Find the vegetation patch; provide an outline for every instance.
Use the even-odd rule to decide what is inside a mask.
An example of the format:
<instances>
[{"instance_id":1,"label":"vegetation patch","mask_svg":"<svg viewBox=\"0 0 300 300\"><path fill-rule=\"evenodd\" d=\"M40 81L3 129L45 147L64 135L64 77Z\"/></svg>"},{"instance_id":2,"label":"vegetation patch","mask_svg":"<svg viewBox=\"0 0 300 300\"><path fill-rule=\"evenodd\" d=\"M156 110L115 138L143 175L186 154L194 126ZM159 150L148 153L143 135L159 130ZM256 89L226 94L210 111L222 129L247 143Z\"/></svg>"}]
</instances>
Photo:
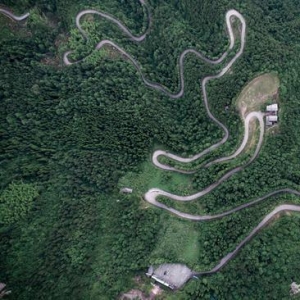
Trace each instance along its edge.
<instances>
[{"instance_id":1,"label":"vegetation patch","mask_svg":"<svg viewBox=\"0 0 300 300\"><path fill-rule=\"evenodd\" d=\"M200 249L198 240L200 232L194 228L194 224L186 220L182 220L172 216L169 216L165 221L162 229L159 234L155 249L153 251L150 258L151 264L157 265L162 263L169 262L184 263L191 267L195 265L199 256Z\"/></svg>"},{"instance_id":2,"label":"vegetation patch","mask_svg":"<svg viewBox=\"0 0 300 300\"><path fill-rule=\"evenodd\" d=\"M34 199L38 196L38 192L35 186L31 184L26 184L22 182L14 182L9 185L2 193L0 196L0 224L9 225L14 223L25 217L32 207Z\"/></svg>"},{"instance_id":3,"label":"vegetation patch","mask_svg":"<svg viewBox=\"0 0 300 300\"><path fill-rule=\"evenodd\" d=\"M192 188L191 183L191 179L189 175L181 174L181 173L165 171L157 168L149 161L142 164L140 172L128 172L125 176L121 178L118 184L119 188L126 187L132 188L134 193L139 196L143 196L148 189L155 188L159 188L168 191L176 193L185 194L189 192Z\"/></svg>"}]
</instances>

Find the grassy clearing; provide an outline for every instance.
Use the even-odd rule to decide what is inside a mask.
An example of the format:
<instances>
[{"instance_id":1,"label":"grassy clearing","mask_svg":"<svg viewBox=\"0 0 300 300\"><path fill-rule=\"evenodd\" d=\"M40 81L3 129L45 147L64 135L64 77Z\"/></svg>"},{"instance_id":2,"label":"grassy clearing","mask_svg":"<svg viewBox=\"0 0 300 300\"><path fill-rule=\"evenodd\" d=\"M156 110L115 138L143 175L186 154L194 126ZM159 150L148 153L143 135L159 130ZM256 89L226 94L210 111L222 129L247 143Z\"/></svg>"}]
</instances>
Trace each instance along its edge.
<instances>
[{"instance_id":1,"label":"grassy clearing","mask_svg":"<svg viewBox=\"0 0 300 300\"><path fill-rule=\"evenodd\" d=\"M244 115L252 111L256 111L261 110L262 105L266 103L269 99L277 94L280 82L277 74L273 73L268 73L259 76L255 78L250 82L246 86L242 91L236 101L236 105L242 115Z\"/></svg>"},{"instance_id":2,"label":"grassy clearing","mask_svg":"<svg viewBox=\"0 0 300 300\"><path fill-rule=\"evenodd\" d=\"M164 219L162 229L158 232L159 236L155 248L151 255L150 259L152 264L158 264L171 261L184 263L191 267L197 264L200 249L198 239L199 241L199 232L195 228L195 224L191 222L177 218L167 213L161 215ZM158 188L175 193L182 194L191 193L192 189L191 184L191 176L172 172L164 171L154 167L152 163L149 161L143 164L142 169L140 173L127 173L119 182L119 187L128 187L133 188L133 192L139 196L142 196L149 188ZM149 208L151 205L144 201L141 201L141 208Z\"/></svg>"},{"instance_id":3,"label":"grassy clearing","mask_svg":"<svg viewBox=\"0 0 300 300\"><path fill-rule=\"evenodd\" d=\"M194 227L194 223L176 218L177 217L170 216L166 221L162 229L159 234L158 242L157 242L155 250L151 253L151 262L154 264L159 264L165 262L169 262L171 257L173 262L178 262L187 264L191 267L197 264L200 249L198 239L199 241L199 232Z\"/></svg>"},{"instance_id":4,"label":"grassy clearing","mask_svg":"<svg viewBox=\"0 0 300 300\"><path fill-rule=\"evenodd\" d=\"M176 193L185 194L191 191L191 179L189 175L181 174L173 172L164 171L157 168L149 161L142 164L142 171L138 173L130 172L120 179L119 184L118 183L119 188L126 187L132 188L137 195L141 196L151 188L160 188L164 190Z\"/></svg>"}]
</instances>

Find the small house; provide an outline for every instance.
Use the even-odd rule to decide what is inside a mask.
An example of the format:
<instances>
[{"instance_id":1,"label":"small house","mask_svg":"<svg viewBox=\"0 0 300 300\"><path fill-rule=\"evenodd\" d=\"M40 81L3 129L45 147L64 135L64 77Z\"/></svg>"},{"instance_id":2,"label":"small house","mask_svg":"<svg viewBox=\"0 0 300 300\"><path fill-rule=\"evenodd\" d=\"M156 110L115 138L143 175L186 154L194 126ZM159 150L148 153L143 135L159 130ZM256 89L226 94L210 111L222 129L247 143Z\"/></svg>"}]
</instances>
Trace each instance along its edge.
<instances>
[{"instance_id":1,"label":"small house","mask_svg":"<svg viewBox=\"0 0 300 300\"><path fill-rule=\"evenodd\" d=\"M129 188L122 188L120 191L121 193L128 194L133 192L133 189Z\"/></svg>"},{"instance_id":2,"label":"small house","mask_svg":"<svg viewBox=\"0 0 300 300\"><path fill-rule=\"evenodd\" d=\"M274 104L269 105L266 107L266 111L269 112L274 113L272 114L277 114L278 110L278 104L276 103Z\"/></svg>"},{"instance_id":3,"label":"small house","mask_svg":"<svg viewBox=\"0 0 300 300\"><path fill-rule=\"evenodd\" d=\"M278 122L278 116L276 115L267 115L266 118L266 124L267 126L271 126Z\"/></svg>"},{"instance_id":4,"label":"small house","mask_svg":"<svg viewBox=\"0 0 300 300\"><path fill-rule=\"evenodd\" d=\"M278 104L276 103L272 103L274 104L268 105L266 107L266 126L271 126L277 123L278 121Z\"/></svg>"}]
</instances>

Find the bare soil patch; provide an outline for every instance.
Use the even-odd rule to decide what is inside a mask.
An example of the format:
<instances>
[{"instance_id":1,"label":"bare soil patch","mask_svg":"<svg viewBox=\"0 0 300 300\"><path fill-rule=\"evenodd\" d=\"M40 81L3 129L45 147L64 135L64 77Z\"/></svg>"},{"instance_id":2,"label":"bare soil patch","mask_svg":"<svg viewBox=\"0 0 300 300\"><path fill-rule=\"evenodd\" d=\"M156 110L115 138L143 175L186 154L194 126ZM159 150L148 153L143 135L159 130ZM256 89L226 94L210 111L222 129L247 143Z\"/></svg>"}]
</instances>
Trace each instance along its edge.
<instances>
[{"instance_id":1,"label":"bare soil patch","mask_svg":"<svg viewBox=\"0 0 300 300\"><path fill-rule=\"evenodd\" d=\"M252 119L249 124L249 138L244 150L245 153L249 151L253 146L254 148L257 143L257 141L259 134L259 126L257 126L257 121L256 119Z\"/></svg>"},{"instance_id":2,"label":"bare soil patch","mask_svg":"<svg viewBox=\"0 0 300 300\"><path fill-rule=\"evenodd\" d=\"M236 102L237 107L241 113L242 117L249 113L249 112L256 111L260 110L262 105L272 98L277 96L279 85L279 79L277 75L273 73L268 73L259 76L250 81L242 91L239 96Z\"/></svg>"},{"instance_id":3,"label":"bare soil patch","mask_svg":"<svg viewBox=\"0 0 300 300\"><path fill-rule=\"evenodd\" d=\"M147 296L142 291L137 289L133 289L128 292L121 295L120 300L155 300L155 298L162 294L163 290L157 285L152 283L153 287L150 292L150 294L151 295Z\"/></svg>"}]
</instances>

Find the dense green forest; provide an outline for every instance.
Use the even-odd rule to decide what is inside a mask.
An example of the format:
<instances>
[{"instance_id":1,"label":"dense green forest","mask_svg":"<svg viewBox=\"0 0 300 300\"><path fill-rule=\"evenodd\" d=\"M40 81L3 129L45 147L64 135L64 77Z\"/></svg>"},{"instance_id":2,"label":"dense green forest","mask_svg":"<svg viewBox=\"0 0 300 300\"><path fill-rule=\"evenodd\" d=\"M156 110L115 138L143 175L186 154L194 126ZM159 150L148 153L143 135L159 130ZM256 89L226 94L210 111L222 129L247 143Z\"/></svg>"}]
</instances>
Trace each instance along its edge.
<instances>
[{"instance_id":1,"label":"dense green forest","mask_svg":"<svg viewBox=\"0 0 300 300\"><path fill-rule=\"evenodd\" d=\"M229 128L230 136L227 143L208 157L216 157L234 152L242 138L242 122L234 104L242 88L257 75L267 72L276 72L280 80L279 100L280 106L280 123L275 131L266 134L260 155L251 165L222 184L211 193L193 203L180 204L164 199L169 205L194 214L214 214L247 202L276 189L288 187L300 190L300 109L298 98L300 94L300 8L298 0L218 0L147 0L153 22L147 37L142 43L133 43L113 24L96 16L86 20L83 25L89 36L89 40L84 40L75 26L75 15L82 9L90 8L102 10L116 17L138 36L148 27L146 11L137 0L2 0L2 5L17 14L31 12L27 21L15 22L0 13L0 138L0 279L12 292L6 299L117 299L122 293L134 288L148 292L152 285L144 274L149 265L166 262L186 264L195 271L208 270L235 247L267 213L280 203L300 203L299 197L283 194L217 221L198 223L183 220L147 204L142 196L149 188L156 187L181 194L189 194L205 187L218 179L223 172L237 163L223 164L188 175L178 174L157 169L150 163L153 150L163 148L184 156L197 153L221 139L223 132L208 118L202 99L200 80L209 74L216 74L229 58L220 66L206 64L191 54L185 58L185 95L176 101L144 85L139 74L129 61L109 46L95 53L95 45L102 39L111 39L138 60L146 77L153 82L159 82L175 93L179 90L178 57L186 48L194 48L210 58L218 58L229 46L225 20L226 10L234 8L246 18L247 30L245 51L225 76L209 83L207 87L210 107L215 116ZM300 282L299 258L300 254L299 236L300 219L298 214L286 214L262 231L227 265L217 274L192 280L181 290L174 293L166 290L157 299L288 299L291 281ZM84 59L80 63L65 67L62 58L66 50L74 50L71 59ZM118 190L125 186L133 187L133 194L121 195ZM140 275L142 283L134 279Z\"/></svg>"}]
</instances>

